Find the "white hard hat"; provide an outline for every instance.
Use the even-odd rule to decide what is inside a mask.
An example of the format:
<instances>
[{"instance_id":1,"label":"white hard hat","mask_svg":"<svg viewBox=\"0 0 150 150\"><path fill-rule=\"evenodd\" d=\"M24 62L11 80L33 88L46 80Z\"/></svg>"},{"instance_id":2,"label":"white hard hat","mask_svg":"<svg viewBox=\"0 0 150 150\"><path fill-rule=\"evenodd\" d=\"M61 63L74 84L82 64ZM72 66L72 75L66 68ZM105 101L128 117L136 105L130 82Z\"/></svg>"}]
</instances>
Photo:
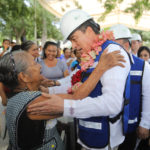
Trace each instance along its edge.
<instances>
[{"instance_id":1,"label":"white hard hat","mask_svg":"<svg viewBox=\"0 0 150 150\"><path fill-rule=\"evenodd\" d=\"M90 15L83 11L79 9L75 9L73 10L72 10L66 13L62 18L60 24L60 28L61 32L64 37L64 43L70 35L75 29L88 20L92 18Z\"/></svg>"},{"instance_id":2,"label":"white hard hat","mask_svg":"<svg viewBox=\"0 0 150 150\"><path fill-rule=\"evenodd\" d=\"M16 43L16 40L15 40L10 41Z\"/></svg>"},{"instance_id":3,"label":"white hard hat","mask_svg":"<svg viewBox=\"0 0 150 150\"><path fill-rule=\"evenodd\" d=\"M114 36L116 40L119 39L125 38L129 39L132 38L131 32L130 31L126 26L121 24L118 24L113 26L108 30L113 31Z\"/></svg>"},{"instance_id":4,"label":"white hard hat","mask_svg":"<svg viewBox=\"0 0 150 150\"><path fill-rule=\"evenodd\" d=\"M133 40L135 40L142 41L142 39L140 35L136 33L132 34L131 42Z\"/></svg>"}]
</instances>

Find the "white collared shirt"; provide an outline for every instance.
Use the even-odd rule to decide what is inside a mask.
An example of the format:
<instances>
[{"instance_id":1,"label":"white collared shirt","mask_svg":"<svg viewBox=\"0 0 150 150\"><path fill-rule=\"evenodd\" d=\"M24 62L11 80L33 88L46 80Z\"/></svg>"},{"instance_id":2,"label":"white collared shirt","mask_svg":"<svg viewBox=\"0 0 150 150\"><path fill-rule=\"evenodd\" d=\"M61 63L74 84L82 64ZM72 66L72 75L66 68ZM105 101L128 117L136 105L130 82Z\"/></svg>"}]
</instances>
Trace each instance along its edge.
<instances>
[{"instance_id":1,"label":"white collared shirt","mask_svg":"<svg viewBox=\"0 0 150 150\"><path fill-rule=\"evenodd\" d=\"M146 62L145 61L144 74L143 72L142 88L142 95L143 95L142 99L143 101L142 106L142 110L141 117L140 126L144 128L150 129L150 108L149 110L150 104L150 100L149 96L150 92L150 65ZM75 70L71 75L64 79L60 80L60 82L63 87L64 88L60 87L55 87L53 90L53 88L51 89L50 87L50 93L67 93L68 86L69 87L71 87L70 80L71 82L71 76L78 70ZM131 59L134 64L134 61L132 57L132 53L130 53ZM67 105L68 105L68 102L64 103ZM65 107L67 107L66 105Z\"/></svg>"},{"instance_id":2,"label":"white collared shirt","mask_svg":"<svg viewBox=\"0 0 150 150\"><path fill-rule=\"evenodd\" d=\"M150 64L149 66L148 62L145 62L143 77L142 82L142 110L141 117L140 126L144 128L150 129Z\"/></svg>"},{"instance_id":3,"label":"white collared shirt","mask_svg":"<svg viewBox=\"0 0 150 150\"><path fill-rule=\"evenodd\" d=\"M96 98L87 97L82 100L69 100L65 99L64 102L64 116L67 116L79 118L86 118L94 116L108 116L112 117L116 116L122 109L123 105L124 98L123 100L123 95L125 84L128 74L130 70L130 64L128 56L126 52L119 46L114 44L110 44L108 47L108 52L111 52L116 50L120 50L126 61L126 63L124 63L125 67L126 68L122 68L118 66L112 68L104 73L100 80L102 84L102 95L100 96L94 97ZM120 120L113 124L110 123L110 147L114 147L118 145L123 142L124 138L123 134L122 133L122 124ZM63 83L62 87L53 87L50 91L51 95L54 91L54 93L66 93L69 86L70 88L71 84L71 78L70 76L60 81ZM72 74L76 73L74 71ZM73 112L71 110L72 108ZM81 141L80 144L82 144Z\"/></svg>"}]
</instances>

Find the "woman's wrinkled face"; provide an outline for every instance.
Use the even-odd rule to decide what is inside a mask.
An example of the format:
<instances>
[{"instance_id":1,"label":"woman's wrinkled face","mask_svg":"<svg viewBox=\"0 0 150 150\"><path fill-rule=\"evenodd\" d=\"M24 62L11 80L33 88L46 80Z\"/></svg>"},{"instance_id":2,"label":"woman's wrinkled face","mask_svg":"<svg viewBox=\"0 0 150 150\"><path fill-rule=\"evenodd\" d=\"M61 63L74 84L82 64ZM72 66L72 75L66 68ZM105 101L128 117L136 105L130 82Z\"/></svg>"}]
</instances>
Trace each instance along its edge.
<instances>
[{"instance_id":1,"label":"woman's wrinkled face","mask_svg":"<svg viewBox=\"0 0 150 150\"><path fill-rule=\"evenodd\" d=\"M140 58L146 61L148 61L150 57L149 53L145 50L143 50L140 54Z\"/></svg>"},{"instance_id":2,"label":"woman's wrinkled face","mask_svg":"<svg viewBox=\"0 0 150 150\"><path fill-rule=\"evenodd\" d=\"M28 53L30 53L34 58L34 59L38 57L39 55L39 50L36 44L34 44L29 48Z\"/></svg>"},{"instance_id":3,"label":"woman's wrinkled face","mask_svg":"<svg viewBox=\"0 0 150 150\"><path fill-rule=\"evenodd\" d=\"M32 56L30 58L30 55L27 61L29 62L27 62L29 67L27 69L25 72L25 73L28 77L28 82L26 83L31 83L32 88L36 90L35 88L37 88L38 90L39 85L40 85L43 78L40 71L41 71L41 65L35 62Z\"/></svg>"},{"instance_id":4,"label":"woman's wrinkled face","mask_svg":"<svg viewBox=\"0 0 150 150\"><path fill-rule=\"evenodd\" d=\"M46 58L50 60L54 60L56 58L57 54L57 47L54 45L49 45L45 50L45 52Z\"/></svg>"}]
</instances>

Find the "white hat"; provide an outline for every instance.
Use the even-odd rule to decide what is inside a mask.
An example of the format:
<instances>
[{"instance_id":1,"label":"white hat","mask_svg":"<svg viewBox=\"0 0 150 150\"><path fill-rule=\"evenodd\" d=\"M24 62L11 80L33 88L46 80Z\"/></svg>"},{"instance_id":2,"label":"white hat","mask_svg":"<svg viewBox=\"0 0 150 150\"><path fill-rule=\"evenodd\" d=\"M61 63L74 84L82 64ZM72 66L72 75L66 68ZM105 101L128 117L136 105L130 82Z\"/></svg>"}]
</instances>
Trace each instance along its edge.
<instances>
[{"instance_id":1,"label":"white hat","mask_svg":"<svg viewBox=\"0 0 150 150\"><path fill-rule=\"evenodd\" d=\"M73 10L72 10L66 13L62 18L60 24L60 28L61 32L64 37L64 41L65 43L67 39L74 30L76 29L82 24L88 20L92 18L90 15L83 11L79 9L75 9Z\"/></svg>"},{"instance_id":2,"label":"white hat","mask_svg":"<svg viewBox=\"0 0 150 150\"><path fill-rule=\"evenodd\" d=\"M121 24L118 24L113 26L108 30L113 31L114 36L116 40L119 39L125 38L129 39L132 38L131 32L130 31L126 26Z\"/></svg>"},{"instance_id":3,"label":"white hat","mask_svg":"<svg viewBox=\"0 0 150 150\"><path fill-rule=\"evenodd\" d=\"M134 40L142 41L142 39L140 35L140 34L135 33L133 34L132 35L131 41Z\"/></svg>"}]
</instances>

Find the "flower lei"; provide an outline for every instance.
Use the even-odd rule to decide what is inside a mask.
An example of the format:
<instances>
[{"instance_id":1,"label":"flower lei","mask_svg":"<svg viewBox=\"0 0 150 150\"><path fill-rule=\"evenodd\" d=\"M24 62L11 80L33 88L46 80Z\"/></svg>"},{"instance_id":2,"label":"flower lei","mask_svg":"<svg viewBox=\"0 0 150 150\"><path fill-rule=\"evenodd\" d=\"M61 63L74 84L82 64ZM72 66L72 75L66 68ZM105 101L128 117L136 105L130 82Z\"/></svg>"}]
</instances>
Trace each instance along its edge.
<instances>
[{"instance_id":1,"label":"flower lei","mask_svg":"<svg viewBox=\"0 0 150 150\"><path fill-rule=\"evenodd\" d=\"M112 31L102 31L100 34L98 42L93 45L93 49L88 51L88 52L82 54L81 56L81 60L80 67L81 65L81 70L77 71L72 77L71 84L72 84L71 88L68 89L68 93L70 94L74 92L74 91L78 89L78 87L82 84L81 80L81 76L82 72L87 70L89 67L93 66L94 62L94 61L96 57L102 49L101 46L106 40L114 40L114 36Z\"/></svg>"}]
</instances>

